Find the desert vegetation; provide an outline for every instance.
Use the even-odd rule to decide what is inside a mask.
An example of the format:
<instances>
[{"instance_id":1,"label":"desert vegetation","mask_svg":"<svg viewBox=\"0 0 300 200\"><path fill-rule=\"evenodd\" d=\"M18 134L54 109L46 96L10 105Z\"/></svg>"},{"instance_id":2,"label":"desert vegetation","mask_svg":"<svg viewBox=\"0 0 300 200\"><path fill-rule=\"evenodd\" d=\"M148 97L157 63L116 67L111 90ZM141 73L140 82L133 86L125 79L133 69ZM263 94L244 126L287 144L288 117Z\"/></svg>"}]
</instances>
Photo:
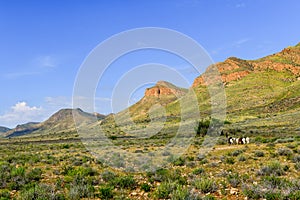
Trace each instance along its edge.
<instances>
[{"instance_id":1,"label":"desert vegetation","mask_svg":"<svg viewBox=\"0 0 300 200\"><path fill-rule=\"evenodd\" d=\"M288 141L283 138L254 138L254 142L247 145L234 145L222 144L223 135L219 143L207 155L197 153L204 138L197 137L186 153L163 168L152 171L137 173L123 172L105 165L91 155L80 142L58 143L29 143L25 141L20 143L4 143L1 139L0 152L0 199L85 199L219 199L242 199L246 198L251 199L300 199L300 182L298 178L300 174L300 137L294 137ZM154 138L151 142L153 146L158 145L164 145ZM133 148L132 144L127 148Z\"/></svg>"}]
</instances>

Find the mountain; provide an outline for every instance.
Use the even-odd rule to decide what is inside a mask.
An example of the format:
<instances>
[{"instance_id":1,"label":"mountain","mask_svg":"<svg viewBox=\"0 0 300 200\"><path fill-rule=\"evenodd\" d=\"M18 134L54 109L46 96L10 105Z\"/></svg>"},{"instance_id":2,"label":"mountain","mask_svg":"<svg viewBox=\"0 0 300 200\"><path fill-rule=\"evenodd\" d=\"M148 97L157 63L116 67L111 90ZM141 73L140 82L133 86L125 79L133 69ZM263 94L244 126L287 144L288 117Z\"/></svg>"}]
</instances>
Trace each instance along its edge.
<instances>
[{"instance_id":1,"label":"mountain","mask_svg":"<svg viewBox=\"0 0 300 200\"><path fill-rule=\"evenodd\" d=\"M280 52L255 60L246 60L234 57L230 57L224 61L208 67L205 73L195 79L193 85L188 89L183 89L162 81L160 81L153 87L146 89L144 97L138 102L127 109L106 120L110 125L117 118L119 126L124 126L126 130L136 129L129 121L131 119L136 123L135 126L146 126L150 121L150 111L157 110L159 113L161 109L154 105L160 105L164 107L168 122L175 124L180 120L182 109L180 102L181 98L189 99L188 95L194 91L197 96L200 115L203 118L211 116L212 111L212 103L218 104L218 101L225 101L226 120L232 124L225 127L235 129L241 129L269 133L267 132L286 133L295 133L295 130L299 130L300 124L300 43L298 45L285 48ZM214 87L224 88L224 95L223 96L218 92L211 92ZM190 103L185 109L192 113L194 109ZM219 77L212 76L219 73ZM157 114L158 118L162 115ZM213 97L215 102L211 101Z\"/></svg>"},{"instance_id":2,"label":"mountain","mask_svg":"<svg viewBox=\"0 0 300 200\"><path fill-rule=\"evenodd\" d=\"M257 60L244 60L232 57L227 59L223 62L217 63L214 67L218 68L223 82L225 86L225 90L227 98L227 111L232 114L242 115L268 113L274 113L286 111L299 106L300 100L300 52L300 46L299 44L295 46L286 48L280 52ZM204 80L205 73L194 80L192 88L197 89L203 88L206 84ZM207 69L207 73L211 70L212 66Z\"/></svg>"},{"instance_id":3,"label":"mountain","mask_svg":"<svg viewBox=\"0 0 300 200\"><path fill-rule=\"evenodd\" d=\"M300 127L300 118L299 114L300 108L300 43L295 46L288 47L277 53L255 60L247 60L231 57L222 62L217 63L213 66L208 67L204 74L196 78L192 86L200 100L199 105L202 110L210 107L210 98L208 94L207 87L211 80L209 74L213 69L217 68L220 74L223 83L226 96L226 104L227 119L239 126L247 126L248 129L257 127L274 130L283 132L282 130L294 132L295 128Z\"/></svg>"},{"instance_id":4,"label":"mountain","mask_svg":"<svg viewBox=\"0 0 300 200\"><path fill-rule=\"evenodd\" d=\"M6 133L6 137L23 136L21 135L33 134L37 135L41 134L43 135L47 134L58 135L68 133L76 133L76 129L73 116L76 116L82 124L83 123L88 120L95 117L99 120L103 119L106 116L96 113L92 114L85 112L80 109L62 109L57 112L53 114L50 118L43 122L39 123L29 123L21 125L19 125L15 128L11 130Z\"/></svg>"},{"instance_id":5,"label":"mountain","mask_svg":"<svg viewBox=\"0 0 300 200\"><path fill-rule=\"evenodd\" d=\"M133 120L138 122L143 121L149 121L149 110L159 106L165 106L173 102L187 94L188 90L188 89L178 87L168 82L164 81L158 81L154 86L145 90L144 97L139 101L125 110L120 112L121 113L117 113L115 117L118 117L122 122L123 120L125 124L129 119L128 118L128 114L130 115Z\"/></svg>"},{"instance_id":6,"label":"mountain","mask_svg":"<svg viewBox=\"0 0 300 200\"><path fill-rule=\"evenodd\" d=\"M192 114L196 107L192 107L195 103L189 103L190 95L196 93L201 118L209 117L212 111L212 103L217 104L219 102L213 102L212 98L226 102L226 119L232 125L226 125L227 128L270 133L295 133L300 127L300 43L295 46L288 47L277 53L255 60L246 60L234 57L230 57L224 61L208 67L206 71L200 76L195 79L191 87L188 89L181 88L165 81L159 81L152 87L146 89L142 99L127 109L115 114L111 114L107 116L95 113L93 114L84 112L80 109L63 109L54 114L47 120L41 123L30 123L18 126L4 134L8 137L18 136L30 133L30 136L39 135L52 135L62 137L70 137L76 135L76 130L73 117L79 118L80 126L87 128L96 128L99 124L109 134L125 134L126 130L133 132L141 128L147 127L150 121L154 119L158 122L161 117L166 116L168 124L169 132L173 132L180 121L182 109L179 102L183 99L187 102L185 108L187 112ZM223 88L225 101L218 92L210 92L213 87L218 87ZM91 118L95 118L99 119L93 124L88 124ZM219 78L211 75L219 73ZM136 127L133 127L131 120L135 122ZM159 123L154 125L159 127ZM120 125L125 127L120 129Z\"/></svg>"},{"instance_id":7,"label":"mountain","mask_svg":"<svg viewBox=\"0 0 300 200\"><path fill-rule=\"evenodd\" d=\"M299 78L300 74L300 43L293 47L288 47L282 50L281 52L270 55L260 59L254 60L245 60L234 57L231 57L222 62L217 63L213 66L208 67L206 74L214 67L216 67L220 73L223 83L226 85L233 81L239 80L248 75L252 73L264 72L268 71L285 72L289 72L293 75ZM197 77L194 82L192 87L196 87L200 85L204 85L205 83L204 79L202 74L201 76Z\"/></svg>"},{"instance_id":8,"label":"mountain","mask_svg":"<svg viewBox=\"0 0 300 200\"><path fill-rule=\"evenodd\" d=\"M10 130L10 129L6 127L0 126L0 133L4 133Z\"/></svg>"},{"instance_id":9,"label":"mountain","mask_svg":"<svg viewBox=\"0 0 300 200\"><path fill-rule=\"evenodd\" d=\"M10 129L6 127L0 126L0 137L4 137L6 132L8 132Z\"/></svg>"},{"instance_id":10,"label":"mountain","mask_svg":"<svg viewBox=\"0 0 300 200\"><path fill-rule=\"evenodd\" d=\"M37 122L28 122L28 123L20 125L17 125L15 128L8 131L3 135L6 137L12 137L19 136L31 133L36 130L38 129L39 125L39 123Z\"/></svg>"}]
</instances>

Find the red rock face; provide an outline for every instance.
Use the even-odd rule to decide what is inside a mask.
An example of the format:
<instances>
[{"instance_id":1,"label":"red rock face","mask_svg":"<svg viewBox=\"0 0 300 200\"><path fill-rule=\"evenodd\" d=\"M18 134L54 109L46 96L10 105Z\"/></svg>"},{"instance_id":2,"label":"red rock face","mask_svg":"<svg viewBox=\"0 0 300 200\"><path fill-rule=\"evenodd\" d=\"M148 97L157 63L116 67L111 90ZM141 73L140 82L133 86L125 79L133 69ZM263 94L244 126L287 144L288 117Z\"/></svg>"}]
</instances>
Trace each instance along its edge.
<instances>
[{"instance_id":1,"label":"red rock face","mask_svg":"<svg viewBox=\"0 0 300 200\"><path fill-rule=\"evenodd\" d=\"M278 53L256 60L249 60L249 61L236 58L232 57L227 59L223 62L217 63L213 66L209 66L205 73L194 80L192 87L196 87L200 85L207 85L212 84L217 77L217 73L213 76L209 76L211 69L218 69L219 76L220 76L224 85L233 81L241 79L251 73L254 72L264 71L269 69L281 72L286 70L297 76L300 76L300 48L299 44L296 46L287 48Z\"/></svg>"},{"instance_id":2,"label":"red rock face","mask_svg":"<svg viewBox=\"0 0 300 200\"><path fill-rule=\"evenodd\" d=\"M186 92L185 90L177 87L167 82L161 81L159 81L154 87L148 88L146 89L145 93L145 97L149 97L150 96L160 98L158 97L165 96L173 96L173 95L177 97L183 96Z\"/></svg>"}]
</instances>

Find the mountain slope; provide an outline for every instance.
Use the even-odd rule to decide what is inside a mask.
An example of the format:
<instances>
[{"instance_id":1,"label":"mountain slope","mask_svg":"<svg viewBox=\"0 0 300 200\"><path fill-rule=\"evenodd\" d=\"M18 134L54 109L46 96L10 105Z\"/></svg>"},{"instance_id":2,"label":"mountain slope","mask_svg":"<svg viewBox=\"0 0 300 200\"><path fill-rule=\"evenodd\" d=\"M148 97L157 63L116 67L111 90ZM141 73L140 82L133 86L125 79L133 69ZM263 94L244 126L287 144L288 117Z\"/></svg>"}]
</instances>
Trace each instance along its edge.
<instances>
[{"instance_id":1,"label":"mountain slope","mask_svg":"<svg viewBox=\"0 0 300 200\"><path fill-rule=\"evenodd\" d=\"M62 109L57 112L53 114L50 118L43 122L39 123L28 123L23 125L19 125L14 129L13 129L8 132L7 131L6 137L10 137L26 135L28 134L35 135L48 135L46 134L58 135L66 133L76 133L76 129L73 116L74 115L83 123L91 118L103 119L105 116L97 113L93 114L87 113L83 111L80 109Z\"/></svg>"},{"instance_id":2,"label":"mountain slope","mask_svg":"<svg viewBox=\"0 0 300 200\"><path fill-rule=\"evenodd\" d=\"M195 92L198 99L198 105L201 117L204 118L210 116L213 102L211 98L223 100L218 93L210 94L211 86L215 87L224 87L224 91L226 96L226 106L227 120L231 122L231 126L236 128L243 127L253 128L254 127L266 128L266 131L277 128L292 132L300 127L300 81L300 42L298 45L286 48L280 52L255 60L245 60L233 57L228 58L224 62L220 62L208 67L205 73L196 78L191 88L187 89L177 87L170 83L164 81L160 81L153 87L146 89L144 97L140 101L121 112L106 117L96 113L97 118L102 121L91 125L90 123L87 128L91 127L96 128L100 123L109 134L116 134L121 133L119 126L124 126L126 130L139 129L147 126L154 117L158 121L164 115L168 116L166 120L170 126L176 126L181 119L181 110L180 99L185 99L190 100L189 95ZM47 120L41 123L35 124L27 124L7 132L6 136L14 136L31 133L37 135L46 135L48 134L61 135L65 133L76 133L73 117L74 113L79 120L85 127L90 118L95 117L95 114L90 114L78 109L63 109L56 113ZM221 80L220 85L214 85L216 78L211 76L216 70L217 67ZM194 103L187 103L185 108L187 112L193 113L194 107ZM131 119L135 122L137 127L132 127ZM114 123L116 118L119 123Z\"/></svg>"},{"instance_id":3,"label":"mountain slope","mask_svg":"<svg viewBox=\"0 0 300 200\"><path fill-rule=\"evenodd\" d=\"M20 136L31 133L39 128L39 123L35 122L28 122L28 123L20 125L17 125L16 128L12 129L8 131L3 135L6 137L11 137Z\"/></svg>"},{"instance_id":4,"label":"mountain slope","mask_svg":"<svg viewBox=\"0 0 300 200\"><path fill-rule=\"evenodd\" d=\"M6 127L0 126L0 137L4 137L7 131L8 132L10 130L12 130Z\"/></svg>"},{"instance_id":5,"label":"mountain slope","mask_svg":"<svg viewBox=\"0 0 300 200\"><path fill-rule=\"evenodd\" d=\"M294 133L295 127L300 127L300 116L296 114L300 112L300 44L295 46L286 48L280 52L257 60L244 60L232 57L227 59L223 62L218 63L214 66L218 68L225 87L227 110L227 119L232 122L241 122L248 123L250 119L256 126L263 127L268 127L272 130L271 126L279 126L284 129L288 129ZM196 92L199 99L203 99L199 103L199 107L203 109L209 109L210 105L210 98L207 91L207 84L204 79L205 74L195 79L192 87ZM278 116L283 116L279 124L278 120ZM210 66L205 73L207 73L211 70L212 66ZM292 122L289 116L295 116ZM262 124L263 119L269 119Z\"/></svg>"},{"instance_id":6,"label":"mountain slope","mask_svg":"<svg viewBox=\"0 0 300 200\"><path fill-rule=\"evenodd\" d=\"M149 109L155 107L155 104L159 104L165 108L168 121L174 124L180 120L182 109L179 99L183 97L189 99L188 95L193 91L196 93L201 117L205 118L210 116L212 111L212 103L215 103L212 98L223 101L221 93L211 94L210 88L217 87L222 88L222 82L226 98L226 119L232 123L241 126L255 126L264 127L280 125L280 127L287 130L294 131L296 127L300 128L300 115L296 114L300 111L300 43L293 47L284 48L281 52L255 60L245 60L234 57L230 57L224 61L208 67L205 73L196 78L189 91L184 90L177 95L162 95L159 83L155 86L146 90L145 95L142 99L127 110L121 112L116 115L109 118L108 122L112 124L115 116L120 121L124 122L123 125L130 129L132 128L132 124L126 122L131 118L135 122L146 126L150 122ZM216 84L217 77L210 76L216 72L217 68L220 75L221 81ZM192 113L194 108L184 108ZM263 119L270 119L262 124ZM291 116L295 119L292 123ZM194 104L188 104L189 107ZM283 116L281 120L279 116ZM299 118L294 117L299 116ZM122 125L122 123L117 124Z\"/></svg>"},{"instance_id":7,"label":"mountain slope","mask_svg":"<svg viewBox=\"0 0 300 200\"><path fill-rule=\"evenodd\" d=\"M188 90L188 89L178 87L168 82L164 81L158 81L154 86L145 90L145 94L143 98L135 104L128 108L128 110L127 109L118 113L116 117L119 117L122 122L123 119L125 123L128 119L128 115L126 114L128 112L133 120L138 122L141 121L148 121L149 119L149 110L151 109L155 109L155 104L157 107L161 106L165 106L172 102L173 102L187 94Z\"/></svg>"}]
</instances>

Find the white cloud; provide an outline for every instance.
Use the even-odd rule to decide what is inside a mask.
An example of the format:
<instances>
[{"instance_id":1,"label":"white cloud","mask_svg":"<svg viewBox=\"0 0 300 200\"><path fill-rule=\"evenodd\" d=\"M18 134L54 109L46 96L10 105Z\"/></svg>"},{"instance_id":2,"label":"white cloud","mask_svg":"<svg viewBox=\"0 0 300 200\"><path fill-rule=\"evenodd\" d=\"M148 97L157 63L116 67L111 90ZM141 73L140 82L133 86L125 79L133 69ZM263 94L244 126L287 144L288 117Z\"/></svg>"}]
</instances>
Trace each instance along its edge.
<instances>
[{"instance_id":1,"label":"white cloud","mask_svg":"<svg viewBox=\"0 0 300 200\"><path fill-rule=\"evenodd\" d=\"M3 78L8 79L15 79L26 76L30 76L40 74L39 72L17 72L13 73L6 73L2 75Z\"/></svg>"},{"instance_id":2,"label":"white cloud","mask_svg":"<svg viewBox=\"0 0 300 200\"><path fill-rule=\"evenodd\" d=\"M62 96L59 96L55 97L47 97L46 96L45 101L47 105L48 106L60 108L71 108L72 106L72 102L70 97Z\"/></svg>"},{"instance_id":3,"label":"white cloud","mask_svg":"<svg viewBox=\"0 0 300 200\"><path fill-rule=\"evenodd\" d=\"M217 55L215 54L220 54L218 53L234 49L235 48L239 48L243 45L251 40L250 38L242 38L240 39L239 39L230 43L231 44L225 44L221 46L219 46L219 47L212 50L211 53Z\"/></svg>"},{"instance_id":4,"label":"white cloud","mask_svg":"<svg viewBox=\"0 0 300 200\"><path fill-rule=\"evenodd\" d=\"M239 40L238 40L233 43L234 48L235 47L239 47L244 44L250 40L249 38L244 38Z\"/></svg>"},{"instance_id":5,"label":"white cloud","mask_svg":"<svg viewBox=\"0 0 300 200\"><path fill-rule=\"evenodd\" d=\"M12 106L9 111L2 115L0 115L0 124L3 126L14 127L18 124L23 124L28 122L32 122L41 121L45 115L44 111L42 108L42 107L31 106L27 105L27 103L23 101L24 102L19 102Z\"/></svg>"},{"instance_id":6,"label":"white cloud","mask_svg":"<svg viewBox=\"0 0 300 200\"><path fill-rule=\"evenodd\" d=\"M47 55L45 56L40 56L36 58L36 62L38 66L46 68L53 68L57 66L57 62L55 58L52 56Z\"/></svg>"},{"instance_id":7,"label":"white cloud","mask_svg":"<svg viewBox=\"0 0 300 200\"><path fill-rule=\"evenodd\" d=\"M26 102L19 102L13 106L12 107L13 112L27 112L32 111L41 110L41 108L38 108L34 106L32 107L28 106Z\"/></svg>"}]
</instances>

